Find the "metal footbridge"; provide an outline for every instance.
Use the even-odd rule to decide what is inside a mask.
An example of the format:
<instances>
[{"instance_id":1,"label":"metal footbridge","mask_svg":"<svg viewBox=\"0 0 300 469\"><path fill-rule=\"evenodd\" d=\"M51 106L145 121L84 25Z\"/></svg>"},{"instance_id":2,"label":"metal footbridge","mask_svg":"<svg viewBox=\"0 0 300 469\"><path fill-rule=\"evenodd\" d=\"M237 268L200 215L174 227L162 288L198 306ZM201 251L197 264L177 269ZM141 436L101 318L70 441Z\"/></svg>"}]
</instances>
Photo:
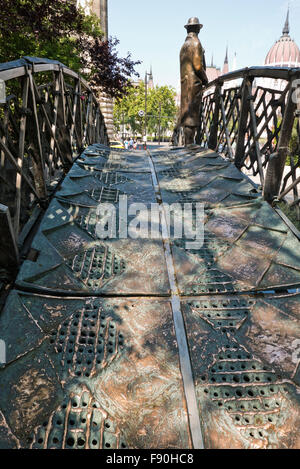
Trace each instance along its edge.
<instances>
[{"instance_id":1,"label":"metal footbridge","mask_svg":"<svg viewBox=\"0 0 300 469\"><path fill-rule=\"evenodd\" d=\"M299 212L299 159L290 154L290 170L284 174L289 142L296 120L299 133L299 103L293 99L299 90L300 70L265 68L246 69L221 78L209 85L204 97L196 145L167 147L131 152L110 149L102 112L87 82L59 62L29 57L0 66L0 365L0 448L131 449L157 448L162 449L220 448L275 449L300 448L299 432L300 352L300 264L299 233L277 207L291 193L290 204ZM203 207L201 218L204 236L199 245L187 246L186 239L175 235L175 217L166 210L172 205L179 212L187 207ZM108 237L99 237L100 205L111 204L115 217ZM124 199L127 207L149 208L140 221L140 237L124 236L124 229L135 223L136 212L124 210ZM271 77L287 81L283 93L253 85L258 77ZM155 219L155 236L147 229L151 214ZM181 129L176 129L173 140L180 140ZM257 186L244 172L259 178Z\"/></svg>"},{"instance_id":2,"label":"metal footbridge","mask_svg":"<svg viewBox=\"0 0 300 469\"><path fill-rule=\"evenodd\" d=\"M0 318L0 330L7 347L7 364L0 372L1 445L6 447L59 448L299 448L299 325L300 295L295 291L300 282L299 241L279 216L262 198L261 194L235 166L214 152L195 146L188 149L164 149L147 152L127 152L113 151L103 145L95 144L86 149L74 164L47 209L32 244L29 257L23 264ZM172 239L162 218L161 239L115 239L99 240L97 236L97 207L101 202L114 204L119 215L119 197L126 194L130 203L204 203L205 236L203 246L195 250L187 250L183 239Z\"/></svg>"}]
</instances>

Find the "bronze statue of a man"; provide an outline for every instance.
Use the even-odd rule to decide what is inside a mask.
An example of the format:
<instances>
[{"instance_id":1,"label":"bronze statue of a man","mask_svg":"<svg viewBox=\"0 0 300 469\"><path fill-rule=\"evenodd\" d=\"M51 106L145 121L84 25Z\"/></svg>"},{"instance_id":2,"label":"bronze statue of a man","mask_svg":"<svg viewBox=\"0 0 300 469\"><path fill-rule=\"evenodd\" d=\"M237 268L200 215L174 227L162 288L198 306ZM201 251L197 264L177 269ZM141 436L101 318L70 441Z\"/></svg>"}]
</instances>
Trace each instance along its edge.
<instances>
[{"instance_id":1,"label":"bronze statue of a man","mask_svg":"<svg viewBox=\"0 0 300 469\"><path fill-rule=\"evenodd\" d=\"M187 29L188 35L182 48L180 54L181 82L181 105L180 124L184 129L185 141L185 145L194 143L196 129L200 124L200 108L202 97L202 87L208 83L206 72L206 68L204 52L198 37L199 32L203 26L199 22L199 18L193 17L188 20L188 24L184 27Z\"/></svg>"}]
</instances>

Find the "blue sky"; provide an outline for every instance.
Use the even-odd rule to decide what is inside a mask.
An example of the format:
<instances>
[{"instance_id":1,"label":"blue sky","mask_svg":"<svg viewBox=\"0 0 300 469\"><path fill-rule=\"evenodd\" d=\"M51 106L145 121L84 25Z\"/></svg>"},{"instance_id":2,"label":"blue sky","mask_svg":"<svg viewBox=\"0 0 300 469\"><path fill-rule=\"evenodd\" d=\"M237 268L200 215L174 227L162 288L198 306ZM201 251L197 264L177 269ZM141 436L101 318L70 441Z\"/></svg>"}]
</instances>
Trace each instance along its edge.
<instances>
[{"instance_id":1,"label":"blue sky","mask_svg":"<svg viewBox=\"0 0 300 469\"><path fill-rule=\"evenodd\" d=\"M262 65L269 49L281 34L287 11L288 4L290 4L290 34L300 47L300 0L252 0L248 2L244 0L136 0L108 0L109 10L109 35L118 37L120 41L119 52L123 55L130 51L134 59L144 61L137 69L143 78L152 63L155 84L179 87L179 52L186 36L184 26L190 16L198 16L204 26L200 33L200 39L206 52L206 60L209 65L213 52L215 65L222 66L224 60L227 42L229 49L229 61L232 68L233 54L237 52L237 65L239 69L247 66Z\"/></svg>"}]
</instances>

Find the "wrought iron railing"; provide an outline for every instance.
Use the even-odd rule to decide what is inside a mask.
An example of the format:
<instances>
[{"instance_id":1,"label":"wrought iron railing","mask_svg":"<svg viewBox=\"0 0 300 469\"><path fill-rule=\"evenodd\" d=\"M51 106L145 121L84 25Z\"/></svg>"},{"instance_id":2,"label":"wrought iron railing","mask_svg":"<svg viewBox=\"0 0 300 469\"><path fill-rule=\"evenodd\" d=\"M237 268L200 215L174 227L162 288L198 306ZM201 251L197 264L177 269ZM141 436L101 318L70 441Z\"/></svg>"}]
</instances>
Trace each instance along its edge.
<instances>
[{"instance_id":1,"label":"wrought iron railing","mask_svg":"<svg viewBox=\"0 0 300 469\"><path fill-rule=\"evenodd\" d=\"M85 146L96 142L108 145L108 139L104 119L97 101L86 81L76 73L57 61L26 57L17 61L0 64L0 234L2 246L7 245L7 257L0 264L8 266L17 262L18 254L18 241L21 230L35 212L36 208L45 206L58 183L71 166L75 158Z\"/></svg>"},{"instance_id":2,"label":"wrought iron railing","mask_svg":"<svg viewBox=\"0 0 300 469\"><path fill-rule=\"evenodd\" d=\"M300 107L300 68L296 69L267 67L255 67L239 70L222 76L210 83L204 90L201 112L201 124L197 133L196 142L201 145L220 152L225 157L233 161L238 168L254 176L263 189L265 199L270 202L279 201L286 198L291 205L296 207L300 220L300 127L299 123ZM177 140L177 144L182 144L182 131L179 127L176 134L181 136L181 142Z\"/></svg>"}]
</instances>

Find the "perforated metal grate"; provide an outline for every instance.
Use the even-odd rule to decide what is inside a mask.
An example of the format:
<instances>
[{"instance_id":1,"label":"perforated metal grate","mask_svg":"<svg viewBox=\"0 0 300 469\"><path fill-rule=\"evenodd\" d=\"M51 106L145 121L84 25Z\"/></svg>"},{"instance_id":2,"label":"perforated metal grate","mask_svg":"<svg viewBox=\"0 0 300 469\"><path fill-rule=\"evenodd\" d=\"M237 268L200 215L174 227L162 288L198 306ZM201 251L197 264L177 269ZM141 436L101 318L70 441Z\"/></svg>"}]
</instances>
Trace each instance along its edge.
<instances>
[{"instance_id":1,"label":"perforated metal grate","mask_svg":"<svg viewBox=\"0 0 300 469\"><path fill-rule=\"evenodd\" d=\"M125 261L117 256L113 251L106 246L102 245L97 245L90 249L80 252L70 259L66 259L67 265L71 268L75 275L77 277L87 286L91 288L99 288L107 281L112 278L123 273L126 269Z\"/></svg>"},{"instance_id":2,"label":"perforated metal grate","mask_svg":"<svg viewBox=\"0 0 300 469\"><path fill-rule=\"evenodd\" d=\"M91 377L111 363L117 355L124 347L124 337L117 323L102 309L96 304L88 306L74 314L72 317L59 326L58 331L54 331L50 339L50 343L54 345L56 351L60 356L62 368L66 371L68 376L76 376Z\"/></svg>"},{"instance_id":3,"label":"perforated metal grate","mask_svg":"<svg viewBox=\"0 0 300 469\"><path fill-rule=\"evenodd\" d=\"M89 234L92 238L97 239L97 235L96 231L98 219L96 212L91 210L81 214L84 211L81 207L80 214L76 219L75 222L78 226Z\"/></svg>"},{"instance_id":4,"label":"perforated metal grate","mask_svg":"<svg viewBox=\"0 0 300 469\"><path fill-rule=\"evenodd\" d=\"M280 427L284 425L286 417L283 413L288 406L288 396L291 385L282 381L281 377L258 361L244 347L230 343L214 357L213 363L209 368L208 373L200 377L201 385L198 389L199 398L209 399L220 411L224 411L230 418L243 437L249 440L250 445L254 443L258 439L265 448L278 447L278 441L282 436Z\"/></svg>"},{"instance_id":5,"label":"perforated metal grate","mask_svg":"<svg viewBox=\"0 0 300 469\"><path fill-rule=\"evenodd\" d=\"M228 275L216 269L212 269L202 273L198 278L196 282L188 285L184 287L184 295L199 295L205 293L214 293L235 292L235 283L232 278Z\"/></svg>"},{"instance_id":6,"label":"perforated metal grate","mask_svg":"<svg viewBox=\"0 0 300 469\"><path fill-rule=\"evenodd\" d=\"M104 184L109 186L114 185L128 183L132 183L133 181L126 177L118 173L114 172L99 172L94 175L94 177Z\"/></svg>"},{"instance_id":7,"label":"perforated metal grate","mask_svg":"<svg viewBox=\"0 0 300 469\"><path fill-rule=\"evenodd\" d=\"M204 320L217 330L222 330L222 332L229 332L233 333L242 326L242 325L248 318L254 301L241 299L225 299L219 300L215 299L214 301L205 300L207 301L198 300L189 302L188 305Z\"/></svg>"},{"instance_id":8,"label":"perforated metal grate","mask_svg":"<svg viewBox=\"0 0 300 469\"><path fill-rule=\"evenodd\" d=\"M88 195L93 199L100 203L118 203L119 199L119 195L122 194L119 190L114 189L110 188L106 188L104 186L100 188L96 188L90 191L87 191Z\"/></svg>"},{"instance_id":9,"label":"perforated metal grate","mask_svg":"<svg viewBox=\"0 0 300 469\"><path fill-rule=\"evenodd\" d=\"M31 444L31 448L38 449L124 449L127 447L125 440L116 424L100 406L98 402L93 398L88 391L83 391L78 394L71 394L57 410L42 425L36 429Z\"/></svg>"},{"instance_id":10,"label":"perforated metal grate","mask_svg":"<svg viewBox=\"0 0 300 469\"><path fill-rule=\"evenodd\" d=\"M173 178L177 178L181 177L181 173L179 169L171 168L170 169L159 171L158 176L160 177L164 177L172 179Z\"/></svg>"}]
</instances>

